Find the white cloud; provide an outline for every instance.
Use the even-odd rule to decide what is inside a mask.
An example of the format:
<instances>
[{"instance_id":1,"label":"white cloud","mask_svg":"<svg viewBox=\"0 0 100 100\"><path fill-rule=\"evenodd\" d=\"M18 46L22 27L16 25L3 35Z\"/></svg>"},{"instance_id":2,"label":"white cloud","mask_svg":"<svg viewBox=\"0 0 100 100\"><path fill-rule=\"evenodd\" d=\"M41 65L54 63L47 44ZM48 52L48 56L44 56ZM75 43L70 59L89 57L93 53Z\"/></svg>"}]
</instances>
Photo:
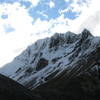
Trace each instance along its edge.
<instances>
[{"instance_id":1,"label":"white cloud","mask_svg":"<svg viewBox=\"0 0 100 100\"><path fill-rule=\"evenodd\" d=\"M57 33L55 32L62 33L66 33L64 32L68 31L68 23L69 19L65 18L64 17L63 13L62 15L58 17L58 18L54 20L54 19L49 22L53 25L52 26L50 29L51 34L52 33Z\"/></svg>"},{"instance_id":2,"label":"white cloud","mask_svg":"<svg viewBox=\"0 0 100 100\"><path fill-rule=\"evenodd\" d=\"M34 33L32 34L36 33L34 34L42 34L47 31L48 31L48 30L51 26L51 24L47 21L43 21L38 18L33 25L33 27Z\"/></svg>"},{"instance_id":3,"label":"white cloud","mask_svg":"<svg viewBox=\"0 0 100 100\"><path fill-rule=\"evenodd\" d=\"M59 12L61 14L63 14L69 11L75 12L77 17L78 16L79 16L80 13L84 11L83 10L87 9L88 6L90 2L90 0L85 0L85 3L84 1L83 3L84 0L72 0L71 4L69 4L67 8L63 9L60 9ZM65 0L67 2L70 0Z\"/></svg>"},{"instance_id":4,"label":"white cloud","mask_svg":"<svg viewBox=\"0 0 100 100\"><path fill-rule=\"evenodd\" d=\"M65 2L69 2L69 0L64 0Z\"/></svg>"},{"instance_id":5,"label":"white cloud","mask_svg":"<svg viewBox=\"0 0 100 100\"><path fill-rule=\"evenodd\" d=\"M39 19L37 19L33 25L33 27L34 33L32 34L33 36L35 32L35 34L37 34L39 39L40 38L42 37L40 36L44 36L42 38L49 36L50 36L57 32L61 32L62 33L67 31L68 30L67 27L67 23L68 25L67 20L66 18L65 20L63 15L62 15L56 19L52 19L49 21L43 21Z\"/></svg>"},{"instance_id":6,"label":"white cloud","mask_svg":"<svg viewBox=\"0 0 100 100\"><path fill-rule=\"evenodd\" d=\"M100 29L98 28L100 25L100 8L99 4L100 2L97 0L91 0L91 3L89 0L89 4L87 8L83 9L82 13L77 19L72 22L72 26L75 30L75 28L77 24L77 29L76 27L77 32L79 32L83 30L85 28L89 29L93 34L93 35L98 36L100 36Z\"/></svg>"},{"instance_id":7,"label":"white cloud","mask_svg":"<svg viewBox=\"0 0 100 100\"><path fill-rule=\"evenodd\" d=\"M86 0L86 2L83 2L83 0L78 1L80 0L74 0L74 1L71 5L72 9L73 7L73 12L81 12L88 7L88 6L90 2L90 0ZM78 2L79 2L79 3L78 4Z\"/></svg>"},{"instance_id":8,"label":"white cloud","mask_svg":"<svg viewBox=\"0 0 100 100\"><path fill-rule=\"evenodd\" d=\"M1 66L5 63L9 61L20 52L28 45L32 42L31 41L35 41L34 39L32 40L33 39L30 40L30 35L33 31L32 29L33 27L32 22L33 20L29 15L27 11L28 10L23 7L20 7L22 6L18 3L13 3L15 4L4 4L0 5L1 12L0 13L1 17L0 15L0 47L1 45L0 49L1 47L0 52L0 66ZM8 34L7 35L6 29L8 25L14 28L14 31L13 31ZM2 19L2 14L4 14L4 13L8 15L8 18L6 19ZM19 48L24 48L22 49L18 53L14 52L17 50L15 49L21 49Z\"/></svg>"},{"instance_id":9,"label":"white cloud","mask_svg":"<svg viewBox=\"0 0 100 100\"><path fill-rule=\"evenodd\" d=\"M43 12L45 11L37 11L38 15L39 13L40 15L46 17L44 18L48 18L48 15Z\"/></svg>"},{"instance_id":10,"label":"white cloud","mask_svg":"<svg viewBox=\"0 0 100 100\"><path fill-rule=\"evenodd\" d=\"M33 35L34 33L40 35L40 38L42 34L43 34L45 38L45 35L44 34L48 34L46 36L50 36L57 32L62 33L66 32L67 30L68 32L68 23L69 19L63 17L65 16L63 14L56 19L52 19L48 21L43 21L39 19L37 19L33 25L33 29L34 31Z\"/></svg>"},{"instance_id":11,"label":"white cloud","mask_svg":"<svg viewBox=\"0 0 100 100\"><path fill-rule=\"evenodd\" d=\"M67 8L63 10L59 10L60 15L61 14L65 14L63 13L69 12L67 11L71 8Z\"/></svg>"},{"instance_id":12,"label":"white cloud","mask_svg":"<svg viewBox=\"0 0 100 100\"><path fill-rule=\"evenodd\" d=\"M61 11L60 10L60 14L62 14L66 12L67 12L68 9L70 9L74 12L81 12L81 13L78 18L77 18L73 20L68 20L68 24L69 26L67 27L70 31L78 33L80 32L85 28L89 29L92 33L92 34L96 36L100 36L100 27L99 29L100 23L100 1L98 0L86 0L86 2L82 3L83 0L80 0L80 5L77 3L79 0L73 0L73 2L68 8Z\"/></svg>"},{"instance_id":13,"label":"white cloud","mask_svg":"<svg viewBox=\"0 0 100 100\"><path fill-rule=\"evenodd\" d=\"M54 8L55 7L55 3L52 1L51 0L49 4L50 8Z\"/></svg>"},{"instance_id":14,"label":"white cloud","mask_svg":"<svg viewBox=\"0 0 100 100\"><path fill-rule=\"evenodd\" d=\"M24 0L22 1L27 1L31 2L33 7L35 7L39 4L40 0Z\"/></svg>"}]
</instances>

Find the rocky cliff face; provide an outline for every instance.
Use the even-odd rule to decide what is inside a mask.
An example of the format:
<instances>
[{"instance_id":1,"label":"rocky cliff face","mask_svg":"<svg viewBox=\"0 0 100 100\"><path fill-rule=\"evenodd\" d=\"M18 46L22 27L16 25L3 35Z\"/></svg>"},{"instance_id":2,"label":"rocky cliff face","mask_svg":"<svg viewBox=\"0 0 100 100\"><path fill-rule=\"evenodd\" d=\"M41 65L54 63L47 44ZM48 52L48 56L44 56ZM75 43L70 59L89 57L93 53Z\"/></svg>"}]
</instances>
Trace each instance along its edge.
<instances>
[{"instance_id":1,"label":"rocky cliff face","mask_svg":"<svg viewBox=\"0 0 100 100\"><path fill-rule=\"evenodd\" d=\"M57 34L59 33L54 34L51 38L47 38L45 39L39 40L32 45L27 48L23 53L18 56L10 63L4 66L0 71L3 74L13 79L32 90L39 86L47 83L50 82L55 79L59 79L63 77L66 81L80 76L84 74L91 76L96 76L94 77L99 78L100 56L100 37L94 37L86 28L82 33L78 34L75 34L71 32L68 32L64 34Z\"/></svg>"}]
</instances>

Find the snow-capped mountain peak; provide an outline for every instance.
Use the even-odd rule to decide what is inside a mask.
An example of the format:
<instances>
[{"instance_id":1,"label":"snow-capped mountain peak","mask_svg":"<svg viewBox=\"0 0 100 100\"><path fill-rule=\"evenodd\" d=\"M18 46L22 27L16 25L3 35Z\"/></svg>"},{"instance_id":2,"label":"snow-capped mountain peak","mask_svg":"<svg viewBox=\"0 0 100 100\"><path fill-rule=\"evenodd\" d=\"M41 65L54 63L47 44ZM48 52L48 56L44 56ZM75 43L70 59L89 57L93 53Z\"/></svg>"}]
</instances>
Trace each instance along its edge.
<instances>
[{"instance_id":1,"label":"snow-capped mountain peak","mask_svg":"<svg viewBox=\"0 0 100 100\"><path fill-rule=\"evenodd\" d=\"M71 78L80 74L87 71L90 67L91 71L94 68L98 68L94 66L98 66L96 62L99 62L100 58L99 53L100 55L100 38L92 36L92 34L86 29L84 29L82 33L78 34L75 34L71 32L67 32L64 34L55 33L51 38L47 38L39 40L32 45L30 46L18 56L10 63L4 66L0 71L2 74L6 75L31 89L32 89L40 85L41 84L45 83L58 76L65 72L68 78Z\"/></svg>"}]
</instances>

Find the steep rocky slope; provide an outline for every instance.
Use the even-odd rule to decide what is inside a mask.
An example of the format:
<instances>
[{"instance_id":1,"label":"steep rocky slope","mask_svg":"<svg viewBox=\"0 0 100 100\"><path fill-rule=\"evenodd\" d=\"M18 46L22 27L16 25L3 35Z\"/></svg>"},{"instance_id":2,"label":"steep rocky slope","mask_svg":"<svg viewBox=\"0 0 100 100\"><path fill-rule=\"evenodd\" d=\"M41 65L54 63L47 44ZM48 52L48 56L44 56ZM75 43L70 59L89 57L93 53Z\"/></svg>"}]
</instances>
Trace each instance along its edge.
<instances>
[{"instance_id":1,"label":"steep rocky slope","mask_svg":"<svg viewBox=\"0 0 100 100\"><path fill-rule=\"evenodd\" d=\"M44 84L37 87L38 88L33 89L33 94L39 95L43 100L99 100L100 98L100 79L96 78L93 76L91 76L85 73L86 74L83 74L77 77L70 79L72 80L67 80L67 78L65 76L63 77L56 78Z\"/></svg>"}]
</instances>

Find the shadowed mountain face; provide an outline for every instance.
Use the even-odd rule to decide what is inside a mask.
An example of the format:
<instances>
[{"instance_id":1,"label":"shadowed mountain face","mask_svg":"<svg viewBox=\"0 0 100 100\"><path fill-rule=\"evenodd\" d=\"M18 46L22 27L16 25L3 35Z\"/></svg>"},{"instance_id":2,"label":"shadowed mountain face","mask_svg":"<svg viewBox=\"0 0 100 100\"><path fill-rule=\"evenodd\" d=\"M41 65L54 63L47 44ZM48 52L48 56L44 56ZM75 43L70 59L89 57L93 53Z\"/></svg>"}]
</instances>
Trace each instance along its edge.
<instances>
[{"instance_id":1,"label":"shadowed mountain face","mask_svg":"<svg viewBox=\"0 0 100 100\"><path fill-rule=\"evenodd\" d=\"M37 88L33 89L33 94L34 94L38 95L37 94L44 100L99 100L100 98L100 79L96 78L92 76L89 76L88 74L85 74L81 75L75 78L73 78L69 80L68 81L66 77L62 77L56 78L50 81L49 82L39 86Z\"/></svg>"},{"instance_id":2,"label":"shadowed mountain face","mask_svg":"<svg viewBox=\"0 0 100 100\"><path fill-rule=\"evenodd\" d=\"M68 97L68 100L96 100L98 96L99 98L100 88L100 81L99 83L100 75L100 37L96 37L92 36L90 32L86 29L81 33L79 34L78 35L70 32L68 32L64 34L59 34L57 33L50 38L39 40L35 43L27 48L23 53L18 56L10 63L4 66L0 71L3 74L15 80L23 85L32 91L34 95L38 95L41 99L46 100L56 100L54 99L61 100L66 100Z\"/></svg>"},{"instance_id":3,"label":"shadowed mountain face","mask_svg":"<svg viewBox=\"0 0 100 100\"><path fill-rule=\"evenodd\" d=\"M30 90L27 89L18 83L14 81L13 80L6 77L0 74L0 100L40 100L39 97L33 95Z\"/></svg>"}]
</instances>

